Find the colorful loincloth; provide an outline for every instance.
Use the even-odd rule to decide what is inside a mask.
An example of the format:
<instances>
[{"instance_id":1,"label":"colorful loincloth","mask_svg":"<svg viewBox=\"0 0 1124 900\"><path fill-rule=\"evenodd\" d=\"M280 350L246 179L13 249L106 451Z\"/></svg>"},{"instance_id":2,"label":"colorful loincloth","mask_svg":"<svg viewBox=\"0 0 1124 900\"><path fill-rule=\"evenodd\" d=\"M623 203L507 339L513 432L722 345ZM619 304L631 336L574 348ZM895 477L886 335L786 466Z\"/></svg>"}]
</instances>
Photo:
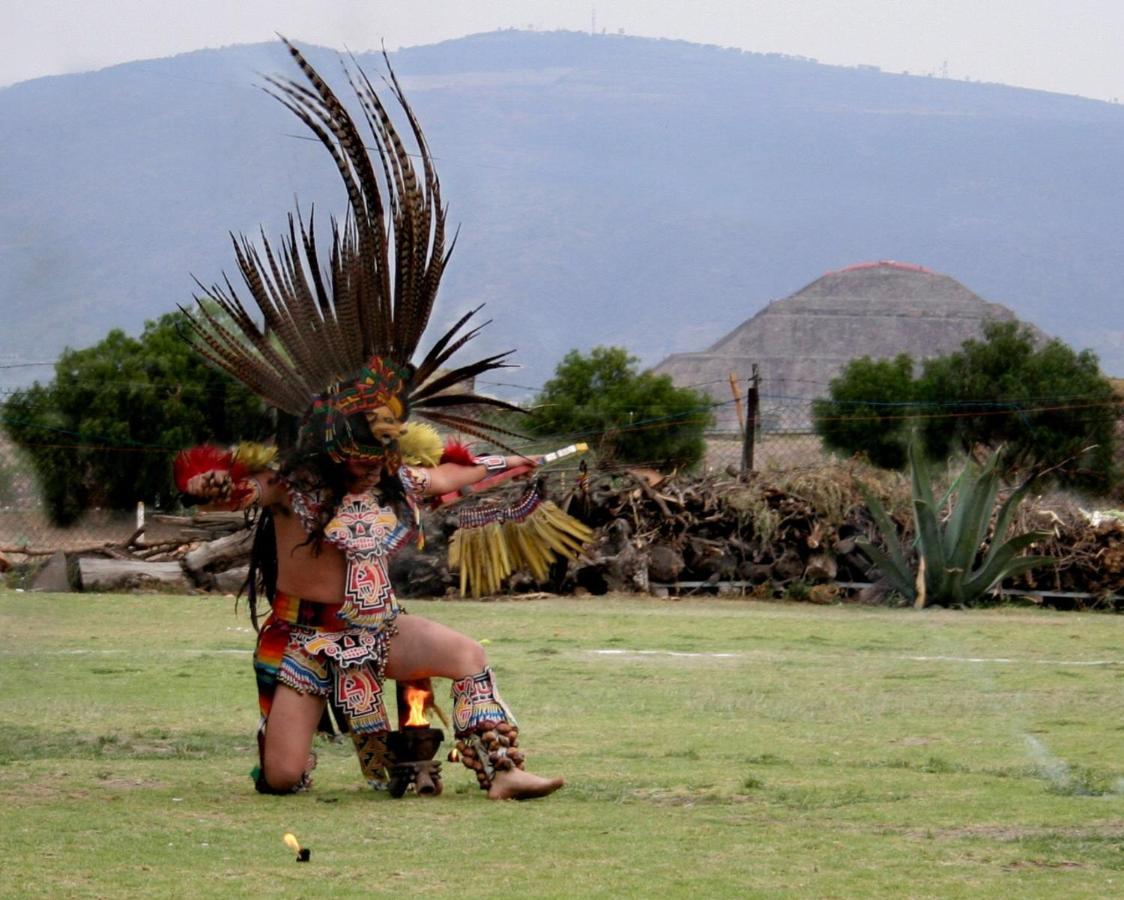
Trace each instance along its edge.
<instances>
[{"instance_id":1,"label":"colorful loincloth","mask_svg":"<svg viewBox=\"0 0 1124 900\"><path fill-rule=\"evenodd\" d=\"M397 631L392 618L375 628L354 627L339 616L341 604L322 604L296 598L277 591L270 615L261 628L254 657L260 708L263 719L268 718L277 684L282 683L300 692L330 699L347 717L351 729L360 734L389 729L389 723L382 692L389 641Z\"/></svg>"}]
</instances>

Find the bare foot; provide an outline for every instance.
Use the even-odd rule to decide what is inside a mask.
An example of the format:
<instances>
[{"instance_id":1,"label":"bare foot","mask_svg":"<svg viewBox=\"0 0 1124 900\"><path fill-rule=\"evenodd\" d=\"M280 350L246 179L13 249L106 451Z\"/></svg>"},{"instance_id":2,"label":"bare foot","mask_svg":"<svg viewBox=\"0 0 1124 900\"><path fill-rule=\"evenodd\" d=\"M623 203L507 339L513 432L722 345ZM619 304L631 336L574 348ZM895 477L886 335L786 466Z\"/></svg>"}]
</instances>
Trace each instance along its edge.
<instances>
[{"instance_id":1,"label":"bare foot","mask_svg":"<svg viewBox=\"0 0 1124 900\"><path fill-rule=\"evenodd\" d=\"M565 782L563 778L544 778L519 769L514 768L509 770L495 773L492 785L487 793L488 798L494 800L503 800L507 799L524 800L547 796L563 786Z\"/></svg>"}]
</instances>

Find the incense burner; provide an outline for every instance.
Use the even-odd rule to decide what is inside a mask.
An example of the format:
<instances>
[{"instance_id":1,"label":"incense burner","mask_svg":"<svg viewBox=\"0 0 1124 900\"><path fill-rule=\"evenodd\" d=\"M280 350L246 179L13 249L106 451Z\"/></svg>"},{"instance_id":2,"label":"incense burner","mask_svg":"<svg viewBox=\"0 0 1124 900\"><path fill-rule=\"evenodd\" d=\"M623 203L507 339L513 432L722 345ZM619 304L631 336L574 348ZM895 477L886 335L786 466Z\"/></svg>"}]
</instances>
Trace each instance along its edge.
<instances>
[{"instance_id":1,"label":"incense burner","mask_svg":"<svg viewBox=\"0 0 1124 900\"><path fill-rule=\"evenodd\" d=\"M399 798L403 796L412 783L418 796L438 796L442 792L441 765L434 757L444 738L443 730L424 726L404 726L399 730L390 732L387 737L387 745L389 753L394 762L390 769L389 792L392 797Z\"/></svg>"}]
</instances>

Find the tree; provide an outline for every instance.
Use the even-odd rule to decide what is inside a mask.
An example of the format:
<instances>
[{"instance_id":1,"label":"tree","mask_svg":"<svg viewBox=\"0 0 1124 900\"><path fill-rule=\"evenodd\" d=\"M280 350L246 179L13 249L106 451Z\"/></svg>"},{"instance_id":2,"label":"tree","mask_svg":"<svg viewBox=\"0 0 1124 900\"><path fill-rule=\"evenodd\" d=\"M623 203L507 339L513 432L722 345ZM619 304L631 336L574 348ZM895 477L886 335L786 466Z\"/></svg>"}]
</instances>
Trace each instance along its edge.
<instances>
[{"instance_id":1,"label":"tree","mask_svg":"<svg viewBox=\"0 0 1124 900\"><path fill-rule=\"evenodd\" d=\"M557 366L554 374L534 401L526 426L538 435L561 435L598 444L605 455L620 462L688 467L700 461L705 452L704 430L712 420L710 400L696 391L675 387L669 376L635 371L638 360L620 347L595 347L587 357L576 350L570 351Z\"/></svg>"},{"instance_id":2,"label":"tree","mask_svg":"<svg viewBox=\"0 0 1124 900\"><path fill-rule=\"evenodd\" d=\"M828 447L847 453L865 453L875 464L896 469L904 464L909 421L916 418L928 458L941 458L956 450L1004 446L1003 463L1005 473L1046 468L1063 485L1105 493L1117 476L1114 461L1114 429L1121 408L1109 380L1100 373L1096 356L1088 351L1077 353L1057 339L1037 345L1032 331L1015 321L985 323L983 340L966 340L957 352L923 361L920 377L913 377L910 357L900 356L894 361L874 361L866 357L852 361L830 385L830 398L816 400L813 406L814 425Z\"/></svg>"},{"instance_id":3,"label":"tree","mask_svg":"<svg viewBox=\"0 0 1124 900\"><path fill-rule=\"evenodd\" d=\"M1062 484L1101 493L1109 491L1117 475L1114 460L1114 429L1120 410L1110 382L1100 371L1096 355L1090 351L1076 352L1056 338L1036 347L1033 333L1020 323L992 321L984 325L984 340L967 340L958 352L924 362L917 393L949 414L923 419L922 434L929 456L937 457L956 449L1005 446L1006 471L1057 466L1055 474Z\"/></svg>"},{"instance_id":4,"label":"tree","mask_svg":"<svg viewBox=\"0 0 1124 900\"><path fill-rule=\"evenodd\" d=\"M14 393L3 407L4 430L31 457L51 519L60 525L72 522L88 507L128 509L140 499L150 504L167 503L176 495L171 477L171 460L177 449L202 441L227 442L242 438L261 438L273 430L265 405L240 384L205 362L177 333L184 320L179 312L148 322L138 340L115 328L96 346L81 350L66 349L57 361L53 381Z\"/></svg>"},{"instance_id":5,"label":"tree","mask_svg":"<svg viewBox=\"0 0 1124 900\"><path fill-rule=\"evenodd\" d=\"M907 460L907 435L904 424L914 408L916 389L913 376L914 362L908 354L902 354L891 360L876 360L866 356L850 361L839 376L830 381L830 399L820 398L813 402L812 413L814 426L827 448L848 454L861 453L877 466L889 469L903 469Z\"/></svg>"}]
</instances>

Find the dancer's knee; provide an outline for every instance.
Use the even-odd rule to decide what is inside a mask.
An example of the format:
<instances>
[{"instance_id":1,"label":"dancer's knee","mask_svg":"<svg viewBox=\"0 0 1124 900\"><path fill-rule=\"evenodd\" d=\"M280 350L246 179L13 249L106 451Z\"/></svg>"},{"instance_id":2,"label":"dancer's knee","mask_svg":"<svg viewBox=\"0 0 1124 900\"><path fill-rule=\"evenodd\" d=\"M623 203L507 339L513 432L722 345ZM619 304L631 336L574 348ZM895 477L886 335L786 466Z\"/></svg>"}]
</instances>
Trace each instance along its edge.
<instances>
[{"instance_id":1,"label":"dancer's knee","mask_svg":"<svg viewBox=\"0 0 1124 900\"><path fill-rule=\"evenodd\" d=\"M462 679L483 671L488 665L488 655L484 652L484 648L470 637L461 636L453 646L446 648L445 662L447 666L446 676L453 679Z\"/></svg>"},{"instance_id":2,"label":"dancer's knee","mask_svg":"<svg viewBox=\"0 0 1124 900\"><path fill-rule=\"evenodd\" d=\"M481 644L473 640L467 638L463 641L460 651L460 669L464 675L479 673L487 666L487 658L485 650Z\"/></svg>"},{"instance_id":3,"label":"dancer's knee","mask_svg":"<svg viewBox=\"0 0 1124 900\"><path fill-rule=\"evenodd\" d=\"M262 779L270 793L290 793L301 787L306 775L305 764L295 765L285 762L271 764L267 762L262 771Z\"/></svg>"}]
</instances>

